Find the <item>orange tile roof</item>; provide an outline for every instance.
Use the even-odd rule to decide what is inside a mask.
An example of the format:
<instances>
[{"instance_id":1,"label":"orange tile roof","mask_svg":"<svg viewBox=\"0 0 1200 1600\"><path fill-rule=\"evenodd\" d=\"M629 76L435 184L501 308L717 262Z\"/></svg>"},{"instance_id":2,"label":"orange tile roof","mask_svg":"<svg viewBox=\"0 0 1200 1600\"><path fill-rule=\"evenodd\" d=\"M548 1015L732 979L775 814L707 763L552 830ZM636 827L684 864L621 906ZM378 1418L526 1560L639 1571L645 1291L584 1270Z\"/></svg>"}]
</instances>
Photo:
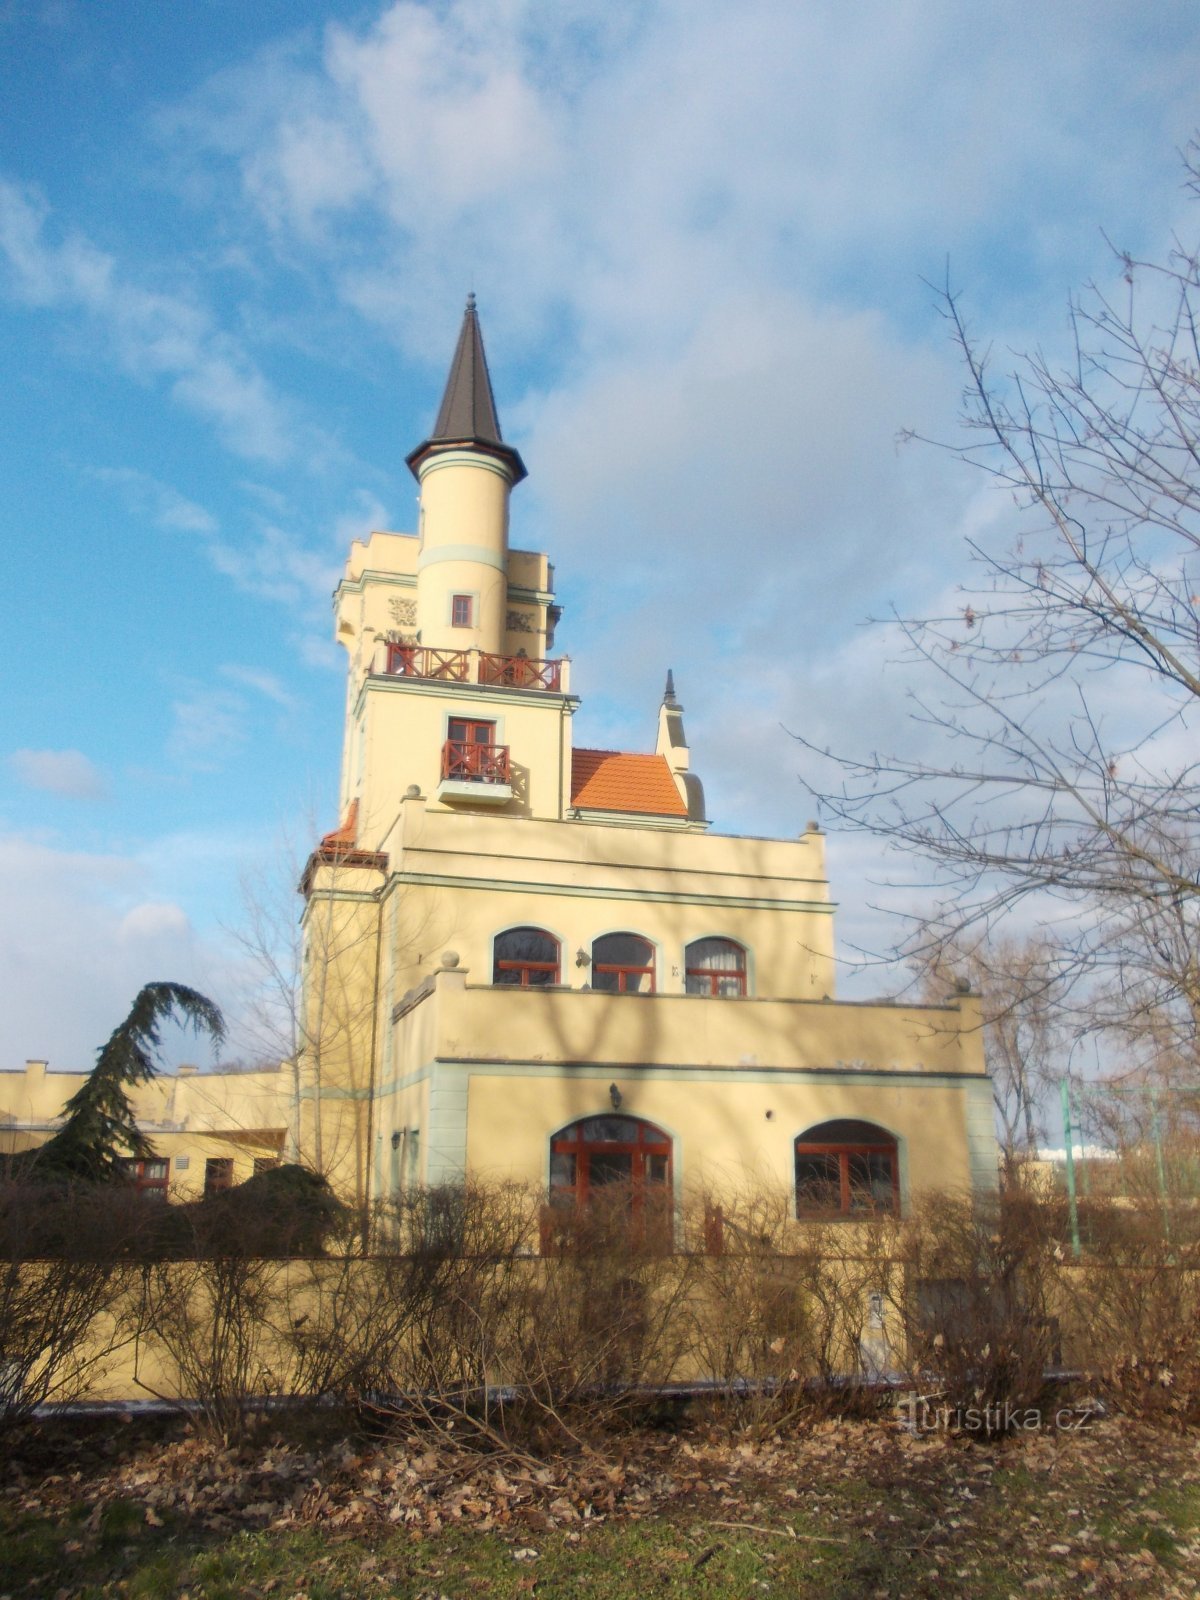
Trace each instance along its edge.
<instances>
[{"instance_id":1,"label":"orange tile roof","mask_svg":"<svg viewBox=\"0 0 1200 1600\"><path fill-rule=\"evenodd\" d=\"M576 748L573 753L571 800L573 805L587 809L686 818L687 811L664 756Z\"/></svg>"}]
</instances>

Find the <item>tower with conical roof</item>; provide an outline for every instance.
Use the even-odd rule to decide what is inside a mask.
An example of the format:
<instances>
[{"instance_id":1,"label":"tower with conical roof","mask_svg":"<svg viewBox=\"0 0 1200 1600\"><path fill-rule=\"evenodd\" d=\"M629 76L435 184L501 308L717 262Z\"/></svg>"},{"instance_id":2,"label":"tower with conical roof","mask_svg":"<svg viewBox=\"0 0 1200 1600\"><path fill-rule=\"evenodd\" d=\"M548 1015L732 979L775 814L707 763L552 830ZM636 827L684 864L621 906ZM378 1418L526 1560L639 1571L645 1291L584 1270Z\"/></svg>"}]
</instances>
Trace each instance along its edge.
<instances>
[{"instance_id":1,"label":"tower with conical roof","mask_svg":"<svg viewBox=\"0 0 1200 1600\"><path fill-rule=\"evenodd\" d=\"M405 458L421 488L417 580L417 609L421 645L441 649L475 648L490 655L503 654L506 640L508 565L508 511L510 490L527 475L519 454L502 437L473 293L468 299L443 399L431 435Z\"/></svg>"}]
</instances>

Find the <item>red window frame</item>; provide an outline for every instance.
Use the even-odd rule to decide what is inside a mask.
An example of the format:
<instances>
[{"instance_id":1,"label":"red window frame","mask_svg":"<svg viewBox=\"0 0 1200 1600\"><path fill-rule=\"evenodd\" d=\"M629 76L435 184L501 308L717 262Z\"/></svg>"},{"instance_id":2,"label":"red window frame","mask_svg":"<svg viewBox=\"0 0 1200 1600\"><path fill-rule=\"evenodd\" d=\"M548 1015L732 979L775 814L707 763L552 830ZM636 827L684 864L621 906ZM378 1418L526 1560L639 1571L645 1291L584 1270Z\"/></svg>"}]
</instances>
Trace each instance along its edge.
<instances>
[{"instance_id":1,"label":"red window frame","mask_svg":"<svg viewBox=\"0 0 1200 1600\"><path fill-rule=\"evenodd\" d=\"M900 1197L898 1144L880 1129L878 1140L811 1140L802 1135L795 1141L795 1191L796 1213L799 1220L850 1219L883 1214L900 1215ZM837 1205L806 1205L802 1202L800 1183L800 1158L816 1156L835 1159L837 1166ZM891 1193L889 1206L881 1207L872 1193L869 1172L867 1185L853 1182L851 1168L856 1159L868 1162L873 1158L882 1158L888 1161Z\"/></svg>"},{"instance_id":2,"label":"red window frame","mask_svg":"<svg viewBox=\"0 0 1200 1600\"><path fill-rule=\"evenodd\" d=\"M204 1191L205 1198L232 1188L234 1184L234 1160L230 1157L208 1157L205 1162Z\"/></svg>"},{"instance_id":3,"label":"red window frame","mask_svg":"<svg viewBox=\"0 0 1200 1600\"><path fill-rule=\"evenodd\" d=\"M710 942L709 938L693 941L685 952L685 990L689 993L696 993L697 989L689 986L688 980L696 980L698 985L707 985L707 989L701 987L698 992L713 997L728 998L733 997L745 997L747 993L747 977L748 953L745 947L732 940L721 938L711 937L711 942L717 942L723 945L731 952L736 951L740 952L742 963L740 967L713 968L686 965L687 954L698 945ZM722 985L732 981L736 986L736 996L732 996L722 990Z\"/></svg>"},{"instance_id":4,"label":"red window frame","mask_svg":"<svg viewBox=\"0 0 1200 1600\"><path fill-rule=\"evenodd\" d=\"M165 1201L168 1196L170 1169L170 1159L161 1157L139 1158L124 1158L122 1164L125 1172L139 1196Z\"/></svg>"},{"instance_id":5,"label":"red window frame","mask_svg":"<svg viewBox=\"0 0 1200 1600\"><path fill-rule=\"evenodd\" d=\"M493 746L495 742L496 723L494 721L459 717L450 717L447 722L447 740L453 743Z\"/></svg>"},{"instance_id":6,"label":"red window frame","mask_svg":"<svg viewBox=\"0 0 1200 1600\"><path fill-rule=\"evenodd\" d=\"M537 987L559 984L561 971L561 943L546 930L532 925L523 925L508 929L497 935L494 944L493 984L524 987ZM500 956L499 951L505 934L537 934L554 945L556 952L555 961L542 961L522 957L508 958ZM498 976L502 972L519 974L518 978L505 980ZM550 975L542 979L535 979L533 975L544 973Z\"/></svg>"},{"instance_id":7,"label":"red window frame","mask_svg":"<svg viewBox=\"0 0 1200 1600\"><path fill-rule=\"evenodd\" d=\"M619 933L604 936L594 941L592 956L593 988L605 992L625 992L654 993L656 988L654 956L654 946L642 936L630 933ZM605 962L597 958L597 951L607 939L623 938L641 943L649 954L649 963L644 965ZM615 985L597 984L594 979L597 974L616 975L617 981ZM644 988L637 986L631 991L628 986L630 977L637 978L646 977L650 980Z\"/></svg>"},{"instance_id":8,"label":"red window frame","mask_svg":"<svg viewBox=\"0 0 1200 1600\"><path fill-rule=\"evenodd\" d=\"M671 1136L647 1120L619 1113L598 1114L575 1121L550 1137L551 1162L549 1200L542 1226L542 1253L551 1253L562 1247L563 1237L569 1232L570 1218L585 1214L595 1195L619 1183L627 1183L632 1242L646 1243L648 1233L661 1236L657 1241L669 1249L673 1198L673 1161ZM609 1177L601 1181L593 1175L593 1165L628 1157L628 1178ZM570 1181L561 1180L565 1164L569 1163Z\"/></svg>"},{"instance_id":9,"label":"red window frame","mask_svg":"<svg viewBox=\"0 0 1200 1600\"><path fill-rule=\"evenodd\" d=\"M473 596L469 594L454 594L452 598L451 615L451 626L458 628L473 628Z\"/></svg>"}]
</instances>

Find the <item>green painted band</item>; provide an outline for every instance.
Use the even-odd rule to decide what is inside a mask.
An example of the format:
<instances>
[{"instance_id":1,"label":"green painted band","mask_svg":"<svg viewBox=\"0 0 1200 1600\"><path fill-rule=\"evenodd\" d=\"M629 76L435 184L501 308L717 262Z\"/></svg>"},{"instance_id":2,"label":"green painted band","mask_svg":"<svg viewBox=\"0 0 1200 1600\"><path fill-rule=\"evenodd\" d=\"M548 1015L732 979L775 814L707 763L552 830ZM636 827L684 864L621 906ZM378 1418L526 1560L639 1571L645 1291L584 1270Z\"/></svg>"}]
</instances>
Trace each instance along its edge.
<instances>
[{"instance_id":1,"label":"green painted band","mask_svg":"<svg viewBox=\"0 0 1200 1600\"><path fill-rule=\"evenodd\" d=\"M733 895L686 893L638 888L623 889L600 886L464 877L405 871L391 873L387 887L397 884L524 893L693 906L704 906L764 910L786 910L832 916L834 907L827 902L759 898Z\"/></svg>"}]
</instances>

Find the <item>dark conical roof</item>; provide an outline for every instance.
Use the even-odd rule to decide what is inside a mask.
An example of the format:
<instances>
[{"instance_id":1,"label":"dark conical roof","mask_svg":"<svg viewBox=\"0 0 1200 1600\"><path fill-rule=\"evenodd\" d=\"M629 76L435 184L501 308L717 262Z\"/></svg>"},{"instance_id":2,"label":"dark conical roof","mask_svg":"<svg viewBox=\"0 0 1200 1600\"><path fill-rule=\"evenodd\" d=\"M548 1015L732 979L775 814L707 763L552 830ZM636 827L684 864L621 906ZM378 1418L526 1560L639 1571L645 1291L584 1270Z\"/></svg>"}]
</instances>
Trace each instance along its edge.
<instances>
[{"instance_id":1,"label":"dark conical roof","mask_svg":"<svg viewBox=\"0 0 1200 1600\"><path fill-rule=\"evenodd\" d=\"M503 442L476 308L475 295L470 293L440 408L431 435L406 458L415 476L422 461L431 453L450 447L475 446L506 460L514 470L514 484L527 474L518 452Z\"/></svg>"}]
</instances>

